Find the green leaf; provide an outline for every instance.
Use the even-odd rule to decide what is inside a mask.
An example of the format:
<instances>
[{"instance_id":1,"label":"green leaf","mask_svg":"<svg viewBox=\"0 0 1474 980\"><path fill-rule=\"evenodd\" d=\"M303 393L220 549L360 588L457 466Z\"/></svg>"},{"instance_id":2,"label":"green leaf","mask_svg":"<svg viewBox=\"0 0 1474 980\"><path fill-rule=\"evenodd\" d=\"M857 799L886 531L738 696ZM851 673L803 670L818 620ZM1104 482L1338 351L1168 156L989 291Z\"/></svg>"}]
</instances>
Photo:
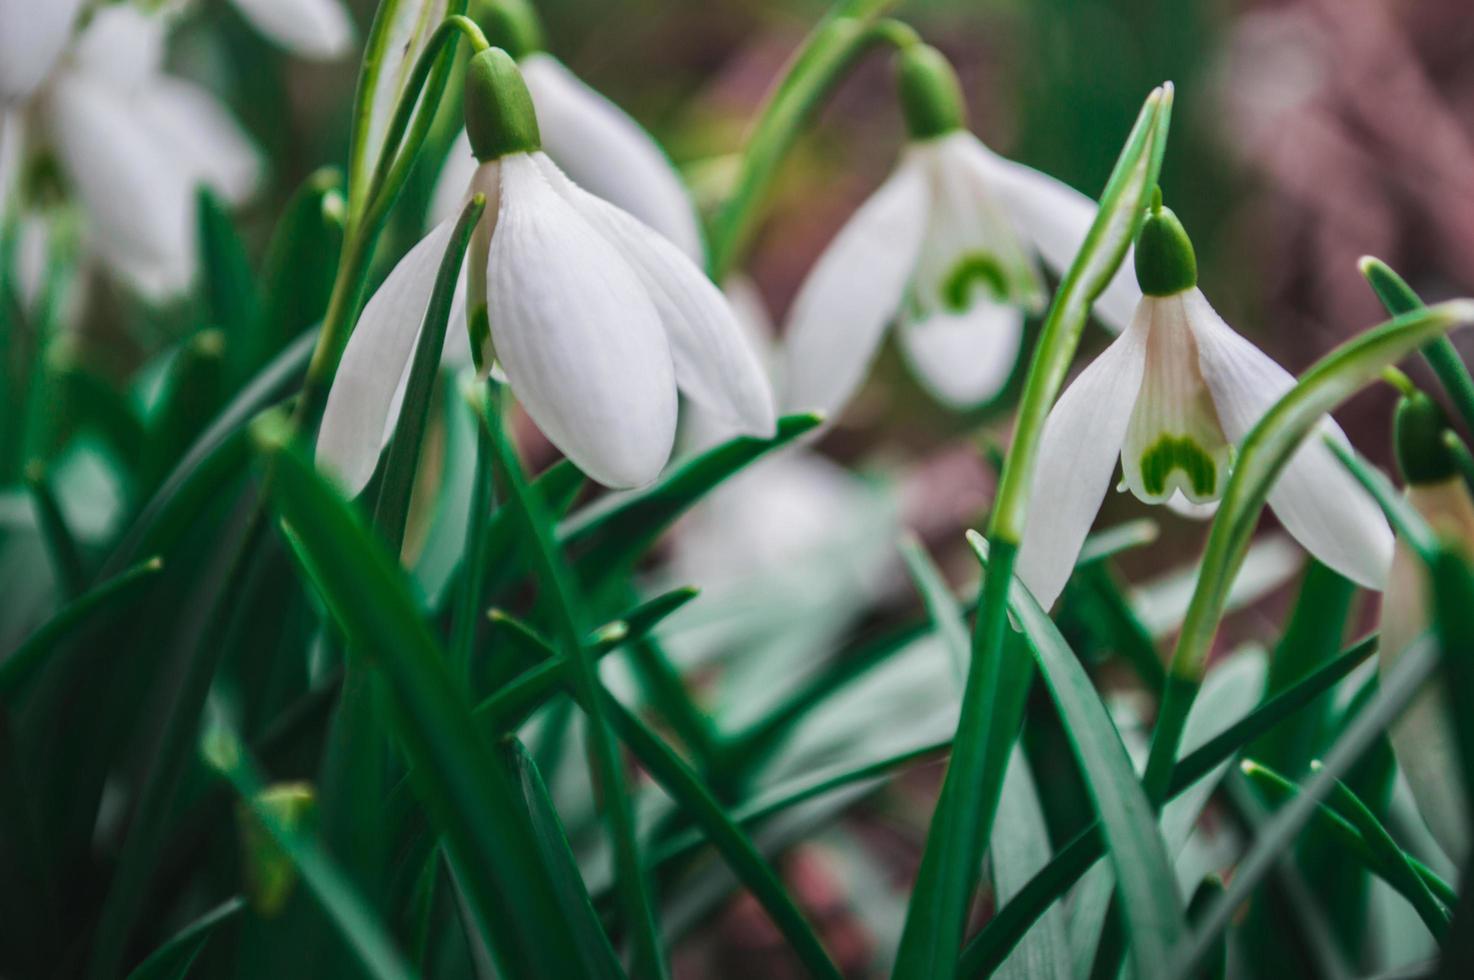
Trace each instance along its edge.
<instances>
[{"instance_id":1,"label":"green leaf","mask_svg":"<svg viewBox=\"0 0 1474 980\"><path fill-rule=\"evenodd\" d=\"M343 175L335 168L323 168L308 176L286 204L268 245L261 275L261 310L257 321L234 360L250 375L288 346L299 333L324 318L343 239Z\"/></svg>"},{"instance_id":2,"label":"green leaf","mask_svg":"<svg viewBox=\"0 0 1474 980\"><path fill-rule=\"evenodd\" d=\"M447 326L464 258L472 233L486 206L485 196L477 194L463 207L443 255L419 331L399 416L383 462L373 524L388 542L391 553L398 554L401 550L425 431L432 402L431 396L441 360Z\"/></svg>"},{"instance_id":3,"label":"green leaf","mask_svg":"<svg viewBox=\"0 0 1474 980\"><path fill-rule=\"evenodd\" d=\"M996 967L1046 908L1069 889L1104 852L1098 822L1080 832L1058 851L1054 859L1038 874L969 942L962 955L960 972L968 977L985 973ZM1252 713L1178 760L1168 792L1169 800L1201 780L1247 744L1270 731L1330 689L1376 651L1374 638L1358 643L1340 657L1306 677L1303 681L1262 702Z\"/></svg>"},{"instance_id":4,"label":"green leaf","mask_svg":"<svg viewBox=\"0 0 1474 980\"><path fill-rule=\"evenodd\" d=\"M287 445L286 421L269 415L253 427L253 437L272 468L271 497L294 533L322 589L322 596L349 638L351 652L362 655L383 677L392 707L390 727L411 763L412 783L436 827L445 835L448 849L479 930L507 974L545 977L605 975L598 964L585 963L566 941L567 923L546 869L541 864L521 796L476 729L466 702L447 671L445 657L419 616L402 571L359 521L353 509L318 476L310 462Z\"/></svg>"},{"instance_id":5,"label":"green leaf","mask_svg":"<svg viewBox=\"0 0 1474 980\"><path fill-rule=\"evenodd\" d=\"M258 299L253 271L238 233L223 203L210 190L202 188L197 196L197 216L203 285L209 322L223 329L232 346L245 346L258 318Z\"/></svg>"},{"instance_id":6,"label":"green leaf","mask_svg":"<svg viewBox=\"0 0 1474 980\"><path fill-rule=\"evenodd\" d=\"M67 605L0 662L0 703L15 704L61 642L80 627L97 625L92 615L120 599L133 596L137 587L150 581L163 567L162 559L154 556L96 586Z\"/></svg>"},{"instance_id":7,"label":"green leaf","mask_svg":"<svg viewBox=\"0 0 1474 980\"><path fill-rule=\"evenodd\" d=\"M899 547L914 583L921 594L931 621L939 635L953 665L959 682L965 680L971 649L966 625L960 608L940 571L932 561L918 539L909 534L901 540Z\"/></svg>"},{"instance_id":8,"label":"green leaf","mask_svg":"<svg viewBox=\"0 0 1474 980\"><path fill-rule=\"evenodd\" d=\"M559 542L577 552L576 566L585 582L602 582L625 571L678 516L718 485L756 459L814 429L822 419L816 413L801 413L780 418L775 435L767 439L741 435L701 454L676 468L645 490L612 495L574 514L559 527Z\"/></svg>"},{"instance_id":9,"label":"green leaf","mask_svg":"<svg viewBox=\"0 0 1474 980\"><path fill-rule=\"evenodd\" d=\"M1385 475L1367 462L1348 446L1335 439L1327 437L1323 440L1342 465L1373 498L1386 516L1398 538L1410 547L1426 562L1430 562L1437 547L1436 536L1425 520L1397 489Z\"/></svg>"},{"instance_id":10,"label":"green leaf","mask_svg":"<svg viewBox=\"0 0 1474 980\"><path fill-rule=\"evenodd\" d=\"M55 577L63 597L69 600L74 599L84 590L87 575L81 551L52 488L45 465L39 461L33 461L27 465L24 476L31 497L39 526L52 562Z\"/></svg>"},{"instance_id":11,"label":"green leaf","mask_svg":"<svg viewBox=\"0 0 1474 980\"><path fill-rule=\"evenodd\" d=\"M127 976L127 980L185 980L195 959L219 927L235 919L246 907L245 899L235 896L207 911L177 933L156 950Z\"/></svg>"},{"instance_id":12,"label":"green leaf","mask_svg":"<svg viewBox=\"0 0 1474 980\"><path fill-rule=\"evenodd\" d=\"M224 390L224 360L226 349L226 335L217 329L207 329L196 333L181 346L169 367L159 403L149 422L148 435L140 464L142 487L156 487L197 438L205 421L213 417L220 404Z\"/></svg>"},{"instance_id":13,"label":"green leaf","mask_svg":"<svg viewBox=\"0 0 1474 980\"><path fill-rule=\"evenodd\" d=\"M528 485L519 460L506 438L490 385L478 384L480 420L488 432L498 474L506 490L506 509L517 516L545 604L551 608L555 641L588 719L590 777L602 794L602 808L614 862L625 927L633 941L632 972L639 976L667 977L669 973L650 886L642 866L635 815L622 760L609 729L604 707L603 685L585 641L586 625L582 620L583 601L574 588L555 540L551 520Z\"/></svg>"},{"instance_id":14,"label":"green leaf","mask_svg":"<svg viewBox=\"0 0 1474 980\"><path fill-rule=\"evenodd\" d=\"M1293 844L1305 824L1314 817L1320 802L1330 794L1338 777L1350 768L1404 710L1435 670L1439 660L1435 644L1425 641L1412 646L1386 674L1377 699L1347 727L1325 758L1324 767L1307 781L1300 794L1273 817L1238 864L1229 888L1204 916L1201 924L1194 928L1189 942L1174 961L1168 975L1182 979L1193 976L1199 962L1215 947L1218 936L1240 906Z\"/></svg>"},{"instance_id":15,"label":"green leaf","mask_svg":"<svg viewBox=\"0 0 1474 980\"><path fill-rule=\"evenodd\" d=\"M1158 976L1184 937L1184 918L1176 897L1176 885L1155 815L1118 733L1089 678L1049 618L1022 586L1013 589L1008 607L1020 623L1062 719L1088 791L1099 813L1102 835L1115 872L1120 903L1138 977ZM982 561L987 561L982 539L973 532L968 536Z\"/></svg>"},{"instance_id":16,"label":"green leaf","mask_svg":"<svg viewBox=\"0 0 1474 980\"><path fill-rule=\"evenodd\" d=\"M1445 391L1468 427L1474 430L1474 381L1452 342L1445 336L1431 341L1422 348L1421 353L1433 369ZM1423 308L1423 302L1401 277L1379 260L1369 256L1362 258L1357 265L1367 279L1389 313L1394 316L1410 313Z\"/></svg>"},{"instance_id":17,"label":"green leaf","mask_svg":"<svg viewBox=\"0 0 1474 980\"><path fill-rule=\"evenodd\" d=\"M235 735L218 719L202 740L201 751L206 761L229 781L256 820L297 869L301 877L368 976L381 980L409 980L413 975L401 954L388 940L391 931L380 922L318 842L289 824L263 797L264 785Z\"/></svg>"},{"instance_id":18,"label":"green leaf","mask_svg":"<svg viewBox=\"0 0 1474 980\"><path fill-rule=\"evenodd\" d=\"M994 561L980 603L953 753L928 833L920 870L909 903L895 970L898 980L953 977L965 919L1005 771L1004 766L1027 691L1015 650L1005 649L1007 591L1023 524L1044 421L1066 375L1094 300L1103 292L1119 266L1142 219L1148 195L1155 186L1166 139L1173 93L1169 84L1149 95L1101 196L1098 212L1077 256L1055 292L1030 368L990 519Z\"/></svg>"},{"instance_id":19,"label":"green leaf","mask_svg":"<svg viewBox=\"0 0 1474 980\"><path fill-rule=\"evenodd\" d=\"M1021 748L1016 746L1011 756L989 845L995 901L1000 906L1008 902L1050 859L1050 846L1044 814L1026 758ZM1065 908L1057 902L999 968L995 976L1004 980L1031 980L1038 977L1065 980L1072 976Z\"/></svg>"},{"instance_id":20,"label":"green leaf","mask_svg":"<svg viewBox=\"0 0 1474 980\"><path fill-rule=\"evenodd\" d=\"M1443 903L1453 904L1457 896L1453 889L1430 869L1398 847L1383 826L1346 785L1337 779L1331 792L1330 800L1319 804L1314 816L1325 837L1333 841L1369 870L1383 879L1412 905L1434 936L1441 940L1448 928L1449 910ZM1300 790L1295 783L1267 766L1252 760L1245 760L1241 765L1242 774L1271 800L1277 802L1293 798Z\"/></svg>"}]
</instances>

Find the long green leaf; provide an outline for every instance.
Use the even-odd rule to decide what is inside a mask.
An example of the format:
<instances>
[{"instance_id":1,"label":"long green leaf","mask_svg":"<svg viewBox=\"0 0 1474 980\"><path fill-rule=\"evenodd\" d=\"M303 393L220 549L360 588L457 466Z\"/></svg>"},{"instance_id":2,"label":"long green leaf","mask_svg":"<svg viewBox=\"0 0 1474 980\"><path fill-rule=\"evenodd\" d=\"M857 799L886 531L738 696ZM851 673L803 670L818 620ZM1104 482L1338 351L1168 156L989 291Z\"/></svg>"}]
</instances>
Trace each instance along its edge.
<instances>
[{"instance_id":1,"label":"long green leaf","mask_svg":"<svg viewBox=\"0 0 1474 980\"><path fill-rule=\"evenodd\" d=\"M185 980L195 959L219 927L233 920L246 909L245 899L237 895L221 903L197 918L163 944L128 975L127 980Z\"/></svg>"},{"instance_id":2,"label":"long green leaf","mask_svg":"<svg viewBox=\"0 0 1474 980\"><path fill-rule=\"evenodd\" d=\"M392 706L392 729L412 763L413 783L433 822L441 831L482 935L507 973L536 976L606 975L600 964L584 962L566 938L567 929L600 929L596 921L567 920L541 861L520 795L476 729L466 702L448 672L443 654L420 618L402 571L362 525L349 505L321 479L301 453L288 447L286 421L270 415L253 427L253 437L273 468L272 499L292 529L324 590L323 598L350 639L350 650L363 654L384 677Z\"/></svg>"},{"instance_id":3,"label":"long green leaf","mask_svg":"<svg viewBox=\"0 0 1474 980\"><path fill-rule=\"evenodd\" d=\"M262 303L257 323L236 359L250 375L288 346L301 331L320 321L326 312L334 272L342 245L345 202L342 195L343 176L336 168L323 168L308 176L286 204L268 246L261 274Z\"/></svg>"},{"instance_id":4,"label":"long green leaf","mask_svg":"<svg viewBox=\"0 0 1474 980\"><path fill-rule=\"evenodd\" d=\"M908 535L900 542L900 549L914 583L921 594L931 621L941 639L955 670L959 682L965 680L970 652L968 633L961 610L940 571L914 536Z\"/></svg>"},{"instance_id":5,"label":"long green leaf","mask_svg":"<svg viewBox=\"0 0 1474 980\"><path fill-rule=\"evenodd\" d=\"M204 290L210 322L224 330L232 345L244 344L257 319L259 302L254 274L235 226L221 201L209 189L200 189L197 199L197 218Z\"/></svg>"},{"instance_id":6,"label":"long green leaf","mask_svg":"<svg viewBox=\"0 0 1474 980\"><path fill-rule=\"evenodd\" d=\"M1023 587L1013 589L1008 606L1022 627L1061 717L1084 780L1100 818L1101 830L1115 873L1124 922L1128 930L1136 973L1143 978L1160 975L1183 939L1185 927L1174 878L1154 810L1142 788L1121 738L1084 670L1047 615ZM986 564L986 547L981 537L970 531L968 538Z\"/></svg>"},{"instance_id":7,"label":"long green leaf","mask_svg":"<svg viewBox=\"0 0 1474 980\"><path fill-rule=\"evenodd\" d=\"M1323 768L1307 781L1300 794L1272 818L1236 868L1231 885L1206 914L1172 964L1171 976L1184 979L1193 975L1199 961L1213 949L1218 936L1240 906L1287 851L1305 824L1315 815L1319 803L1333 790L1336 779L1356 762L1411 701L1438 666L1438 653L1435 644L1425 641L1412 646L1386 675L1377 699L1348 726L1326 757Z\"/></svg>"}]
</instances>

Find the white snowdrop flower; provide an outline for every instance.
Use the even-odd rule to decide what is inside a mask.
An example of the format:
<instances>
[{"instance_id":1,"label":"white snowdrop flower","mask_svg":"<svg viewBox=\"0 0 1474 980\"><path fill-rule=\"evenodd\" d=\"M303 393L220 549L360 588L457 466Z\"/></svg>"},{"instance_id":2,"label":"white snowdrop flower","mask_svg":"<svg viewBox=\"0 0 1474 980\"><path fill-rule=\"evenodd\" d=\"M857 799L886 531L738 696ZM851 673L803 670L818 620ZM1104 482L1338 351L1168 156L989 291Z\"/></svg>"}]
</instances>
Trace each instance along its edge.
<instances>
[{"instance_id":1,"label":"white snowdrop flower","mask_svg":"<svg viewBox=\"0 0 1474 980\"><path fill-rule=\"evenodd\" d=\"M247 199L261 182L262 161L254 145L215 97L202 87L162 72L165 22L125 4L100 7L23 106L13 109L18 120L3 127L7 133L24 132L22 145L6 149L0 156L14 157L6 169L20 170L30 158L48 153L54 156L65 184L83 206L87 247L113 272L151 298L161 299L188 287L197 266L195 205L198 188L207 187L230 204Z\"/></svg>"},{"instance_id":2,"label":"white snowdrop flower","mask_svg":"<svg viewBox=\"0 0 1474 980\"><path fill-rule=\"evenodd\" d=\"M901 54L898 86L911 138L895 170L844 226L813 267L794 301L786 328L782 402L785 410L820 409L835 418L862 384L892 322L896 322L901 351L920 380L942 403L962 409L996 397L1017 362L1025 317L1041 311L1046 300L1040 262L1059 273L1068 268L1095 218L1096 204L1081 193L1037 171L995 155L963 127L965 111L956 77L943 57L931 47L918 46ZM1127 275L1116 277L1096 303L1096 313L1119 330L1126 324L1139 294Z\"/></svg>"},{"instance_id":3,"label":"white snowdrop flower","mask_svg":"<svg viewBox=\"0 0 1474 980\"><path fill-rule=\"evenodd\" d=\"M672 242L697 264L704 264L704 248L699 224L690 196L668 158L651 136L627 113L581 80L559 60L542 49L541 29L525 5L500 3L491 6L482 18L492 40L501 42L517 59L538 116L543 150L576 185L621 208ZM431 216L436 221L458 210L463 189L477 163L468 135L462 130L446 158L432 199Z\"/></svg>"},{"instance_id":4,"label":"white snowdrop flower","mask_svg":"<svg viewBox=\"0 0 1474 980\"><path fill-rule=\"evenodd\" d=\"M746 432L767 436L775 430L775 410L766 379L721 293L679 249L632 216L574 185L540 149L537 118L515 62L495 47L476 56L467 70L466 102L468 130L479 161L464 193L484 195L488 203L468 250L469 320L483 370L497 359L514 393L544 434L589 476L610 487L636 487L655 479L670 455L676 427L677 385L692 400ZM453 226L454 218L442 222L404 257L364 308L330 391L318 445L318 460L356 493L367 483L392 426L433 284Z\"/></svg>"},{"instance_id":5,"label":"white snowdrop flower","mask_svg":"<svg viewBox=\"0 0 1474 980\"><path fill-rule=\"evenodd\" d=\"M0 0L0 112L8 104L24 101L41 84L56 62L71 37L74 23L82 5L82 0Z\"/></svg>"},{"instance_id":6,"label":"white snowdrop flower","mask_svg":"<svg viewBox=\"0 0 1474 980\"><path fill-rule=\"evenodd\" d=\"M1390 742L1420 811L1439 846L1460 866L1469 852L1468 821L1456 737L1449 718L1446 695L1440 681L1433 682L1420 693L1389 730ZM1426 395L1417 394L1403 400L1396 415L1395 440L1399 466L1407 482L1406 499L1444 540L1457 542L1474 555L1474 500L1440 439L1446 424L1440 410ZM1400 537L1396 545L1380 614L1379 670L1385 675L1416 642L1431 629L1429 573L1424 563Z\"/></svg>"},{"instance_id":7,"label":"white snowdrop flower","mask_svg":"<svg viewBox=\"0 0 1474 980\"><path fill-rule=\"evenodd\" d=\"M1018 565L1019 575L1046 609L1061 593L1120 458L1125 486L1142 501L1155 504L1183 500L1192 505L1213 504L1221 495L1233 464L1234 448L1275 402L1294 385L1294 377L1224 323L1196 286L1197 270L1191 243L1176 216L1156 203L1137 239L1134 265L1144 295L1128 328L1066 388L1046 421ZM1323 437L1346 441L1341 428L1327 416L1290 459L1267 498L1285 529L1318 560L1366 588L1382 588L1392 553L1392 533L1376 504L1338 463Z\"/></svg>"},{"instance_id":8,"label":"white snowdrop flower","mask_svg":"<svg viewBox=\"0 0 1474 980\"><path fill-rule=\"evenodd\" d=\"M255 29L274 43L295 55L314 60L329 60L344 56L352 50L356 37L353 23L342 0L233 0L234 6Z\"/></svg>"}]
</instances>

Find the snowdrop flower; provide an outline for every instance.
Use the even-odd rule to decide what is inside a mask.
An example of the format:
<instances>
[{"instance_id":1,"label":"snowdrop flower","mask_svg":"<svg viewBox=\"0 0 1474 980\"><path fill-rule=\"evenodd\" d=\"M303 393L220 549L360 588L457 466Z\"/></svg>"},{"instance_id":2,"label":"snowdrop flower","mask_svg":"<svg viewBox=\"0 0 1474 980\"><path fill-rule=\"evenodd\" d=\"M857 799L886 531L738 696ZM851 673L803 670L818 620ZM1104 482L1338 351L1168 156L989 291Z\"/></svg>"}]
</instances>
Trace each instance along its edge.
<instances>
[{"instance_id":1,"label":"snowdrop flower","mask_svg":"<svg viewBox=\"0 0 1474 980\"><path fill-rule=\"evenodd\" d=\"M541 31L533 13L523 4L503 0L486 8L481 20L494 44L500 41L517 59L537 113L544 151L575 184L624 210L666 238L698 264L704 264L704 249L698 221L689 195L666 155L650 135L622 109L587 85L542 46ZM458 211L463 191L478 163L465 130L455 140L437 182L431 206L432 221Z\"/></svg>"},{"instance_id":2,"label":"snowdrop flower","mask_svg":"<svg viewBox=\"0 0 1474 980\"><path fill-rule=\"evenodd\" d=\"M277 45L301 57L318 60L336 59L352 51L355 39L354 27L342 0L233 0L235 7L254 28Z\"/></svg>"},{"instance_id":3,"label":"snowdrop flower","mask_svg":"<svg viewBox=\"0 0 1474 980\"><path fill-rule=\"evenodd\" d=\"M1025 317L1042 311L1046 296L1039 260L1057 272L1069 267L1094 218L1097 204L1059 181L995 155L964 127L965 110L958 81L945 59L931 47L919 45L901 54L897 86L911 138L892 174L846 224L818 260L795 298L787 326L783 403L786 410L821 409L833 419L861 385L891 322L896 321L901 350L915 373L937 398L952 407L971 407L997 395L1017 360ZM1094 306L1098 315L1124 328L1138 295L1128 276L1118 276Z\"/></svg>"},{"instance_id":4,"label":"snowdrop flower","mask_svg":"<svg viewBox=\"0 0 1474 980\"><path fill-rule=\"evenodd\" d=\"M197 189L206 186L230 204L244 201L260 183L262 164L255 147L222 106L206 89L162 73L165 22L121 3L97 9L73 45L37 76L34 64L24 75L37 87L27 93L7 88L7 98L25 97L4 127L6 143L19 131L25 138L0 156L15 154L9 167L24 168L28 159L47 153L53 154L65 183L85 209L88 245L109 269L152 298L162 298L188 287L197 264L195 207ZM62 2L16 24L4 24L0 62L8 62L10 46L25 47L24 34L35 30L38 44L53 42ZM17 78L7 69L7 86Z\"/></svg>"},{"instance_id":5,"label":"snowdrop flower","mask_svg":"<svg viewBox=\"0 0 1474 980\"><path fill-rule=\"evenodd\" d=\"M1392 748L1420 811L1435 839L1451 859L1461 866L1468 852L1468 818L1461 781L1456 735L1451 726L1441 681L1428 684L1389 731ZM1439 535L1474 553L1474 502L1440 437L1446 427L1441 411L1429 397L1418 392L1399 403L1394 429L1396 454L1407 485L1406 498ZM1431 629L1428 569L1400 537L1396 544L1380 617L1379 670L1385 675L1420 637Z\"/></svg>"},{"instance_id":6,"label":"snowdrop flower","mask_svg":"<svg viewBox=\"0 0 1474 980\"><path fill-rule=\"evenodd\" d=\"M1046 422L1018 566L1020 577L1046 609L1061 592L1120 458L1126 487L1142 501L1155 504L1184 500L1195 505L1216 503L1226 484L1237 444L1292 384L1295 378L1224 323L1198 289L1195 256L1188 236L1174 215L1156 201L1137 239L1134 264L1143 296L1129 327L1065 390ZM1327 417L1291 458L1267 499L1286 530L1320 561L1366 588L1382 588L1391 557L1392 534L1379 509L1322 442L1325 435L1344 442L1346 437L1334 421Z\"/></svg>"},{"instance_id":7,"label":"snowdrop flower","mask_svg":"<svg viewBox=\"0 0 1474 980\"><path fill-rule=\"evenodd\" d=\"M480 162L465 192L484 195L488 203L468 251L469 320L474 351L483 370L498 360L513 391L544 434L594 480L611 487L636 487L654 480L670 455L676 427L677 385L694 401L746 432L770 436L776 424L771 390L720 292L680 250L627 213L579 188L541 151L537 116L516 65L507 53L494 47L475 56L467 71L466 114L471 143ZM318 445L318 460L356 493L367 483L395 419L426 307L455 220L447 218L405 256L364 308L330 391Z\"/></svg>"}]
</instances>

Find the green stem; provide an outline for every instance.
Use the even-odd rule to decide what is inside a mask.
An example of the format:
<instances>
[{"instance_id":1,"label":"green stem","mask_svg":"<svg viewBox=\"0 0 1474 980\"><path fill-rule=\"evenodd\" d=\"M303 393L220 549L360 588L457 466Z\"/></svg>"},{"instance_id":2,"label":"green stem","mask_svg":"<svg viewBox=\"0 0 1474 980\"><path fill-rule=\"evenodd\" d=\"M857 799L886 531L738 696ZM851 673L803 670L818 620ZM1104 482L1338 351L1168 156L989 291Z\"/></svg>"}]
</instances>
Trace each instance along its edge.
<instances>
[{"instance_id":1,"label":"green stem","mask_svg":"<svg viewBox=\"0 0 1474 980\"><path fill-rule=\"evenodd\" d=\"M714 281L720 283L738 266L754 235L762 204L784 157L819 106L866 51L875 43L895 43L899 36L894 28L872 31L875 20L898 0L842 0L811 32L759 114L743 152L733 190L718 213L711 234L709 270Z\"/></svg>"},{"instance_id":2,"label":"green stem","mask_svg":"<svg viewBox=\"0 0 1474 980\"><path fill-rule=\"evenodd\" d=\"M482 603L486 592L487 568L492 556L491 518L493 509L497 506L493 465L493 447L486 427L478 424L474 481L470 503L470 525L467 536L468 546L463 562L453 614L451 654L453 668L458 678L469 685L481 618Z\"/></svg>"}]
</instances>

